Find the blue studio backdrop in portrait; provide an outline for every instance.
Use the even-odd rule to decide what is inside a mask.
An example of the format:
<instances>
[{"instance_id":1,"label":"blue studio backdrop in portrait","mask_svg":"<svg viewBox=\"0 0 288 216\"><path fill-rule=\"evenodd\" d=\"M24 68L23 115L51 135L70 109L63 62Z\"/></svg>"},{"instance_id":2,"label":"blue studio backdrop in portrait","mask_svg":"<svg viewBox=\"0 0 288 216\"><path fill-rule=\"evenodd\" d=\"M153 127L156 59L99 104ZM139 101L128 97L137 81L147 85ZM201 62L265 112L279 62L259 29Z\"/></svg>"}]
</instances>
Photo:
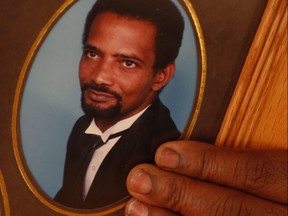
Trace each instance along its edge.
<instances>
[{"instance_id":1,"label":"blue studio backdrop in portrait","mask_svg":"<svg viewBox=\"0 0 288 216\"><path fill-rule=\"evenodd\" d=\"M43 191L52 198L61 186L62 181L67 140L75 121L83 114L81 109L80 100L80 89L78 75L78 69L82 51L81 39L86 15L90 8L94 4L95 0L87 0L85 1L78 1L68 10L64 14L53 27L43 42L33 62L26 81L23 94L20 112L20 119L21 141L25 160L33 176ZM198 54L194 30L190 20L185 11L178 1L174 1L182 13L185 20L185 28L183 40L179 55L176 61L176 72L174 77L161 93L160 97L164 104L170 109L171 115L179 130L183 131L193 108L194 99L197 92L197 81L199 80L198 61Z\"/></svg>"}]
</instances>

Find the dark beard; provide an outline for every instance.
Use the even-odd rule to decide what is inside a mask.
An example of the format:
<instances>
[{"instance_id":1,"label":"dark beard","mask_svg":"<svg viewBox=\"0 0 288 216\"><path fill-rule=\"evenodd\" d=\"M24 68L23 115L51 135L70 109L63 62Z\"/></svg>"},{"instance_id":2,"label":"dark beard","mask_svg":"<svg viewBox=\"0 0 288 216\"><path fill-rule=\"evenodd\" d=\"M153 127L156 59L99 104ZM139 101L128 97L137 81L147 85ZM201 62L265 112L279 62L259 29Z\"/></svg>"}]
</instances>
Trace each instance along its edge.
<instances>
[{"instance_id":1,"label":"dark beard","mask_svg":"<svg viewBox=\"0 0 288 216\"><path fill-rule=\"evenodd\" d=\"M85 114L99 120L108 119L106 120L112 119L120 115L121 107L122 107L121 102L121 96L115 92L110 90L108 87L102 85L90 84L86 84L81 87L82 94L81 97L81 105L83 110ZM93 107L93 106L86 103L84 97L84 91L88 89L92 89L97 91L102 92L108 93L114 95L117 100L117 102L115 105L105 109L98 108Z\"/></svg>"}]
</instances>

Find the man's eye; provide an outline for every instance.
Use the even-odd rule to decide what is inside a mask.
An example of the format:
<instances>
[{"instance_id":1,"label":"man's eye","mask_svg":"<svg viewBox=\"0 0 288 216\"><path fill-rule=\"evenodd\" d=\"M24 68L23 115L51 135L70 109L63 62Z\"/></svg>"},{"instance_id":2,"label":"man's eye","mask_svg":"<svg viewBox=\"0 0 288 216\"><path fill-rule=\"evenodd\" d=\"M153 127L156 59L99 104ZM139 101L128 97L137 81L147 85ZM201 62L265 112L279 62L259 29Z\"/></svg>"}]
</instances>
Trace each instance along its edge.
<instances>
[{"instance_id":1,"label":"man's eye","mask_svg":"<svg viewBox=\"0 0 288 216\"><path fill-rule=\"evenodd\" d=\"M88 58L93 59L97 58L98 56L99 55L95 52L91 51L85 51L85 54Z\"/></svg>"},{"instance_id":2,"label":"man's eye","mask_svg":"<svg viewBox=\"0 0 288 216\"><path fill-rule=\"evenodd\" d=\"M137 66L135 62L129 60L125 60L123 63L124 67L129 68L133 68Z\"/></svg>"}]
</instances>

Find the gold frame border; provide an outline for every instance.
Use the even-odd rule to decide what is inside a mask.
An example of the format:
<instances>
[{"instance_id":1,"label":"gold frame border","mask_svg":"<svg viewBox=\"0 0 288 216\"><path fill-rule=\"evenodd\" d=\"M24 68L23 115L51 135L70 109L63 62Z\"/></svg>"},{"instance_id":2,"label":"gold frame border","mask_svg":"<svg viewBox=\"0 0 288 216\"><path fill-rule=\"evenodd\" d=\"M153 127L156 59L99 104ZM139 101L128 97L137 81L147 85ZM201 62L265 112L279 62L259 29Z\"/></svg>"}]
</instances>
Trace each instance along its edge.
<instances>
[{"instance_id":1,"label":"gold frame border","mask_svg":"<svg viewBox=\"0 0 288 216\"><path fill-rule=\"evenodd\" d=\"M56 212L64 215L77 216L85 215L88 216L93 216L108 215L126 207L126 201L120 204L107 210L95 213L78 212L74 212L71 210L66 210L57 206L46 200L44 196L40 194L29 178L23 165L18 142L18 120L20 99L22 92L23 85L28 69L31 64L31 62L35 56L37 51L45 37L53 26L53 25L68 8L79 0L65 0L65 2L61 5L44 26L37 37L30 50L25 60L19 76L14 99L12 118L12 136L13 148L17 164L21 174L24 180L31 191L43 204ZM199 80L199 89L196 103L191 111L190 116L187 122L188 122L180 139L188 140L190 137L194 128L200 111L203 98L206 81L206 72L207 68L206 53L206 49L201 26L194 8L189 0L178 0L182 5L187 13L187 15L190 19L191 24L193 24L196 31L196 39L198 39L198 47L200 51L200 69L198 69L198 74L201 70L201 76ZM9 214L10 209L8 204L5 203L5 209Z\"/></svg>"},{"instance_id":2,"label":"gold frame border","mask_svg":"<svg viewBox=\"0 0 288 216\"><path fill-rule=\"evenodd\" d=\"M0 171L0 191L3 199L4 211L4 215L6 216L10 216L10 207L8 195L6 186L5 182L4 177L1 170ZM0 213L1 215L1 210Z\"/></svg>"},{"instance_id":3,"label":"gold frame border","mask_svg":"<svg viewBox=\"0 0 288 216\"><path fill-rule=\"evenodd\" d=\"M199 90L198 95L196 99L197 101L194 108L194 113L192 108L190 115L190 116L187 122L188 122L184 130L180 139L187 140L189 139L192 133L199 115L204 95L205 85L206 85L207 63L207 58L205 42L201 26L198 17L194 8L189 0L177 0L180 1L187 7L188 11L186 11L189 16L190 14L191 23L193 24L196 31L196 39L198 39L198 48L200 51L200 53L198 53L198 58L200 55L200 60L201 64L199 65L201 69L198 69L198 74L201 70L201 76L199 80Z\"/></svg>"}]
</instances>

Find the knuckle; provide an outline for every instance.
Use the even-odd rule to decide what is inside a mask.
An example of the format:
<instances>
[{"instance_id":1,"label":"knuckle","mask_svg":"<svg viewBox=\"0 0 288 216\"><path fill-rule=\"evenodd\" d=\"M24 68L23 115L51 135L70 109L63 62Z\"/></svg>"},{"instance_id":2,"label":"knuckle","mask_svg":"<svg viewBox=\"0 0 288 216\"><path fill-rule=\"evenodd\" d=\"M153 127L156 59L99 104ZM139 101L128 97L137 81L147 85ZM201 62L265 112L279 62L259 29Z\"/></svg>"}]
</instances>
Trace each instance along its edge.
<instances>
[{"instance_id":1,"label":"knuckle","mask_svg":"<svg viewBox=\"0 0 288 216\"><path fill-rule=\"evenodd\" d=\"M191 191L191 183L189 179L183 176L184 177L179 178L175 178L170 181L169 186L168 194L167 194L165 202L167 203L168 208L170 208L174 210L176 212L181 212L186 206L190 206L191 202L190 204L191 194L188 193Z\"/></svg>"},{"instance_id":2,"label":"knuckle","mask_svg":"<svg viewBox=\"0 0 288 216\"><path fill-rule=\"evenodd\" d=\"M241 216L268 215L266 216L279 215L283 215L287 214L287 210L284 206L272 204L263 200L253 197L248 196L238 191L234 191L227 194L227 193L220 196L218 198L214 203L210 203L211 209L209 213L210 216L227 216L234 215Z\"/></svg>"},{"instance_id":3,"label":"knuckle","mask_svg":"<svg viewBox=\"0 0 288 216\"><path fill-rule=\"evenodd\" d=\"M276 179L274 175L274 169L272 163L270 161L259 159L256 157L249 157L243 165L244 170L243 181L244 186L251 189L253 192L253 190L260 191L264 189L266 190L270 187L273 187L276 183Z\"/></svg>"},{"instance_id":4,"label":"knuckle","mask_svg":"<svg viewBox=\"0 0 288 216\"><path fill-rule=\"evenodd\" d=\"M234 194L228 194L230 195L225 194L225 195L220 196L215 202L212 208L211 214L209 215L217 216L219 215L228 216L232 215L243 216L255 215L255 209L251 208L244 198L238 195Z\"/></svg>"},{"instance_id":5,"label":"knuckle","mask_svg":"<svg viewBox=\"0 0 288 216\"><path fill-rule=\"evenodd\" d=\"M167 201L168 205L174 208L176 209L174 210L179 210L179 206L181 202L183 199L183 193L185 193L186 189L185 184L182 183L184 183L182 179L180 182L175 179L171 181L170 189L168 194Z\"/></svg>"},{"instance_id":6,"label":"knuckle","mask_svg":"<svg viewBox=\"0 0 288 216\"><path fill-rule=\"evenodd\" d=\"M199 171L198 176L201 178L199 179L204 179L209 178L211 172L212 173L217 173L216 170L217 169L215 165L216 156L216 152L214 151L209 150L205 151L202 151L201 154L201 159L199 167Z\"/></svg>"}]
</instances>

